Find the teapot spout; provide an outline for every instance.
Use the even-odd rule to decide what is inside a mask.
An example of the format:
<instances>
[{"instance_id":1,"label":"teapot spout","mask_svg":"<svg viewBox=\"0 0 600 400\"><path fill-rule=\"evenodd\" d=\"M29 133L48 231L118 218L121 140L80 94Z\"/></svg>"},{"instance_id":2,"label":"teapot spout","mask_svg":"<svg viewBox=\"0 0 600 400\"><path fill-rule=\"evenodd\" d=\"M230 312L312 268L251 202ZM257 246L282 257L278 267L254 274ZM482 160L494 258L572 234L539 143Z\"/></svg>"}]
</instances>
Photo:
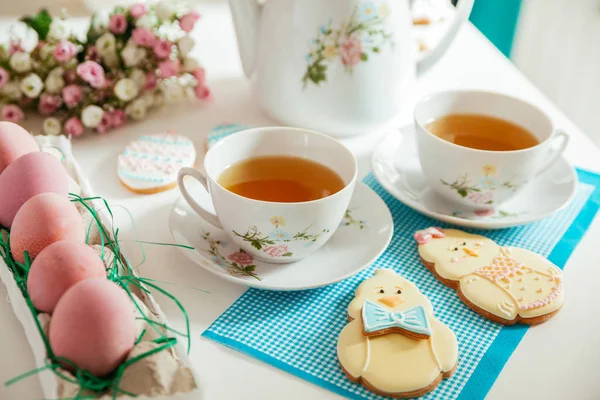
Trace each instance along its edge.
<instances>
[{"instance_id":1,"label":"teapot spout","mask_svg":"<svg viewBox=\"0 0 600 400\"><path fill-rule=\"evenodd\" d=\"M229 0L229 4L232 12L232 17L237 38L240 56L245 74L249 79L254 71L257 48L257 39L261 7L257 0Z\"/></svg>"}]
</instances>

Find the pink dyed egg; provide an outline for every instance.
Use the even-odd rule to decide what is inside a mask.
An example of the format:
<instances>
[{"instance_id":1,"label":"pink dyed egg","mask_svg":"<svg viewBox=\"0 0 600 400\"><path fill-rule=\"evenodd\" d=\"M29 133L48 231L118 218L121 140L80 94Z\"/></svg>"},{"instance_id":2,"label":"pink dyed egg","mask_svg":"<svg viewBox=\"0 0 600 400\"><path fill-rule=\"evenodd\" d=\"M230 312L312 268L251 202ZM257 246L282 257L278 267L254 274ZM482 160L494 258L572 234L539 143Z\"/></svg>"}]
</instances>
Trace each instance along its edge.
<instances>
[{"instance_id":1,"label":"pink dyed egg","mask_svg":"<svg viewBox=\"0 0 600 400\"><path fill-rule=\"evenodd\" d=\"M18 158L26 154L40 151L39 147L29 132L17 124L6 121L0 121L0 173L10 164Z\"/></svg>"},{"instance_id":2,"label":"pink dyed egg","mask_svg":"<svg viewBox=\"0 0 600 400\"><path fill-rule=\"evenodd\" d=\"M0 175L0 193L9 194L2 197L0 204L0 225L10 228L17 212L26 201L37 194L51 192L59 194L66 198L68 194L68 180L66 171L60 162L52 155L41 152L35 152L21 156L9 165Z\"/></svg>"},{"instance_id":3,"label":"pink dyed egg","mask_svg":"<svg viewBox=\"0 0 600 400\"><path fill-rule=\"evenodd\" d=\"M28 252L31 259L35 258L41 251L52 243L65 240L84 244L85 238L85 231L81 217L76 208L65 196L54 193L43 193L35 196L26 201L15 216L10 235L11 252L15 260L24 263L24 251Z\"/></svg>"},{"instance_id":4,"label":"pink dyed egg","mask_svg":"<svg viewBox=\"0 0 600 400\"><path fill-rule=\"evenodd\" d=\"M96 376L104 376L115 370L124 360L133 347L136 337L136 328L133 304L124 290L112 281L101 279L89 279L77 283L66 291L56 306L50 322L49 339L51 347L55 355L66 358L74 362L78 367L86 369Z\"/></svg>"},{"instance_id":5,"label":"pink dyed egg","mask_svg":"<svg viewBox=\"0 0 600 400\"><path fill-rule=\"evenodd\" d=\"M60 241L51 244L40 252L31 265L27 281L27 289L33 304L38 310L48 313L52 313L61 296L72 286L81 280L96 278L106 278L106 269L101 259L92 248L85 244L67 241Z\"/></svg>"}]
</instances>

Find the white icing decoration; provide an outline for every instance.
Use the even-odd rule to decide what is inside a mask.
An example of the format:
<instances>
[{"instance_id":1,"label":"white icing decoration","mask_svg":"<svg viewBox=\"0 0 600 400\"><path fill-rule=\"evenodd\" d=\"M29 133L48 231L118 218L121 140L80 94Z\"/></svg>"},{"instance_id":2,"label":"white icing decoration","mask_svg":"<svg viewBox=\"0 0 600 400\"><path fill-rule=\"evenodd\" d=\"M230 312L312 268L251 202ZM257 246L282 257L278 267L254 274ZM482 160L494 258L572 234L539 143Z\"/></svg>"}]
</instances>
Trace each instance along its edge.
<instances>
[{"instance_id":1,"label":"white icing decoration","mask_svg":"<svg viewBox=\"0 0 600 400\"><path fill-rule=\"evenodd\" d=\"M505 301L504 303L500 304L497 305L498 310L508 317L508 318L512 318L512 316L511 312L512 312L514 308L514 304L510 303L512 302Z\"/></svg>"},{"instance_id":2,"label":"white icing decoration","mask_svg":"<svg viewBox=\"0 0 600 400\"><path fill-rule=\"evenodd\" d=\"M163 133L151 135L143 135L130 143L119 156L117 173L121 181L130 188L138 190L151 189L172 185L176 181L177 173L180 168L193 166L196 158L196 152L193 142L187 137L171 133Z\"/></svg>"},{"instance_id":3,"label":"white icing decoration","mask_svg":"<svg viewBox=\"0 0 600 400\"><path fill-rule=\"evenodd\" d=\"M426 340L430 341L429 342L431 351L434 358L437 364L439 370L442 371L443 369L440 361L436 351L435 352L435 347L433 343L433 330L432 333L432 337Z\"/></svg>"},{"instance_id":4,"label":"white icing decoration","mask_svg":"<svg viewBox=\"0 0 600 400\"><path fill-rule=\"evenodd\" d=\"M365 337L367 342L367 352L365 364L361 372L361 377L366 371L370 363L370 342L369 337Z\"/></svg>"},{"instance_id":5,"label":"white icing decoration","mask_svg":"<svg viewBox=\"0 0 600 400\"><path fill-rule=\"evenodd\" d=\"M525 286L524 286L520 289L522 291L526 291L527 287Z\"/></svg>"},{"instance_id":6,"label":"white icing decoration","mask_svg":"<svg viewBox=\"0 0 600 400\"><path fill-rule=\"evenodd\" d=\"M453 263L455 263L459 262L459 259L456 257L452 257L450 261Z\"/></svg>"}]
</instances>

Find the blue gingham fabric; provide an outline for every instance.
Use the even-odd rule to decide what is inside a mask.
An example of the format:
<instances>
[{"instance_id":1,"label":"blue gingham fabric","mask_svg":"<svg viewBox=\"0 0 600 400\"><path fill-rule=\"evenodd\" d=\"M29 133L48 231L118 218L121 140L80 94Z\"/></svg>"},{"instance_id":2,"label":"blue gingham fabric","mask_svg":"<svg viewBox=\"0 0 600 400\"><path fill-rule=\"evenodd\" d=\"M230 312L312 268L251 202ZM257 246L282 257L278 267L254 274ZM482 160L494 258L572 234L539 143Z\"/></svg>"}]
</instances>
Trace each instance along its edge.
<instances>
[{"instance_id":1,"label":"blue gingham fabric","mask_svg":"<svg viewBox=\"0 0 600 400\"><path fill-rule=\"evenodd\" d=\"M347 398L366 399L379 399L383 398L350 381L340 369L336 353L337 337L347 323L346 310L359 283L372 275L375 269L383 267L392 268L416 284L433 304L436 316L455 332L459 345L459 363L455 373L424 399L483 399L527 330L527 326L504 327L480 317L461 302L455 292L442 284L420 263L413 235L415 231L432 225L445 227L449 226L419 214L392 197L369 175L364 181L379 194L388 206L393 216L395 227L394 235L388 248L374 264L356 275L331 286L302 292L272 292L249 289L204 332L203 336L249 355ZM576 196L567 208L547 219L521 227L494 231L465 230L482 234L505 246L520 246L543 255L562 268L594 218L600 204L600 175L580 170L578 174L580 182ZM216 127L209 136L209 147L224 137L247 127L239 124L229 124ZM544 329L543 325L533 329Z\"/></svg>"},{"instance_id":2,"label":"blue gingham fabric","mask_svg":"<svg viewBox=\"0 0 600 400\"><path fill-rule=\"evenodd\" d=\"M489 321L476 314L461 302L455 292L442 284L419 262L416 244L413 238L414 231L433 225L449 227L415 212L391 196L369 175L364 181L379 194L390 208L395 224L395 231L389 247L374 264L356 275L331 286L302 292L273 292L249 289L204 332L203 336L233 348L327 389L347 398L366 399L379 399L383 398L348 380L339 366L336 353L337 337L347 323L346 310L359 283L373 274L374 269L382 267L392 268L416 284L433 304L436 316L455 332L459 345L459 363L455 373L424 399L479 399L484 398L504 365L527 330L527 326L504 327ZM580 182L576 196L570 205L550 218L524 226L494 231L466 230L483 234L504 246L518 246L529 249L545 256L562 268L594 217L600 203L600 176L584 171L578 171ZM542 325L531 329L546 329Z\"/></svg>"}]
</instances>

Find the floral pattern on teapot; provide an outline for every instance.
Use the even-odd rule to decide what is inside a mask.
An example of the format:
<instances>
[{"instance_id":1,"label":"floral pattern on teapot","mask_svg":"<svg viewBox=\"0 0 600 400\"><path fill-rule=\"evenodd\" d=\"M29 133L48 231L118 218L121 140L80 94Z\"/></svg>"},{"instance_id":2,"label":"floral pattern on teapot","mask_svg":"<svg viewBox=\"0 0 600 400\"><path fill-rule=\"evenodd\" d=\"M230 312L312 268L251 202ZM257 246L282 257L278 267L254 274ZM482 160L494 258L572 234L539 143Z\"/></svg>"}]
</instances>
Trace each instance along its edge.
<instances>
[{"instance_id":1,"label":"floral pattern on teapot","mask_svg":"<svg viewBox=\"0 0 600 400\"><path fill-rule=\"evenodd\" d=\"M327 82L327 70L329 64L338 60L343 64L345 72L351 74L355 66L362 62L368 62L370 53L375 55L380 53L385 45L393 46L392 34L383 30L382 26L389 14L389 7L387 3L378 5L371 1L367 1L360 4L355 7L348 22L342 21L338 28L333 28L333 18L329 18L328 23L320 26L316 38L312 40L312 47L306 56L307 68L302 80L304 89L311 83L319 86L321 82Z\"/></svg>"}]
</instances>

